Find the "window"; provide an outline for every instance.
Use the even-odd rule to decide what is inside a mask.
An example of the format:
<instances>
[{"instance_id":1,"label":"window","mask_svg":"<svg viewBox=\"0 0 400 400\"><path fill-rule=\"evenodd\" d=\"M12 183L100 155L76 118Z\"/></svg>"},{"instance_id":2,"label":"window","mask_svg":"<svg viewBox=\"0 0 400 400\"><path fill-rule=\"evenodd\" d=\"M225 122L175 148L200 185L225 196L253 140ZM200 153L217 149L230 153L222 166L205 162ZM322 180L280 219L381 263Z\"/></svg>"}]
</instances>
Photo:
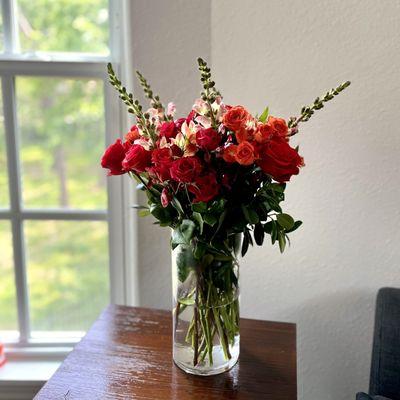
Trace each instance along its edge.
<instances>
[{"instance_id":1,"label":"window","mask_svg":"<svg viewBox=\"0 0 400 400\"><path fill-rule=\"evenodd\" d=\"M123 123L120 119L116 95L107 87L106 64L111 60L119 67L118 49L108 43L121 43L116 38L119 27L118 22L120 1L94 0L2 0L0 24L0 68L1 81L0 114L0 340L13 342L25 346L59 340L67 344L87 329L110 300L124 302L123 244L118 235L108 235L114 226L122 231L121 203L124 199L122 182L108 182L99 165L99 159L113 132L122 132Z\"/></svg>"}]
</instances>

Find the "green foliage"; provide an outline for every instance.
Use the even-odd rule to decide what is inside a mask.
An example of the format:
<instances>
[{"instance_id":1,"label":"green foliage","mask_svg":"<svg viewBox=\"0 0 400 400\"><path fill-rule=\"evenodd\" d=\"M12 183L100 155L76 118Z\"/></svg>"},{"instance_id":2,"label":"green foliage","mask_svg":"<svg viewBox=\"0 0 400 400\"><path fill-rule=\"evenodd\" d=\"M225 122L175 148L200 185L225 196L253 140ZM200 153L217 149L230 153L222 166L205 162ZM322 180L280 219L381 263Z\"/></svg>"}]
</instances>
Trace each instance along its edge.
<instances>
[{"instance_id":1,"label":"green foliage","mask_svg":"<svg viewBox=\"0 0 400 400\"><path fill-rule=\"evenodd\" d=\"M269 114L269 109L267 106L265 109L258 119L259 119L259 121L263 123L266 122Z\"/></svg>"},{"instance_id":2,"label":"green foliage","mask_svg":"<svg viewBox=\"0 0 400 400\"><path fill-rule=\"evenodd\" d=\"M193 219L197 222L199 230L199 234L201 235L203 234L203 230L204 222L202 215L198 212L193 212L192 217L193 215Z\"/></svg>"},{"instance_id":3,"label":"green foliage","mask_svg":"<svg viewBox=\"0 0 400 400\"><path fill-rule=\"evenodd\" d=\"M204 89L201 94L202 99L208 103L209 109L208 115L211 117L212 125L215 128L217 128L216 116L215 112L212 107L212 105L216 99L220 95L219 91L215 89L215 82L211 80L211 71L206 62L202 59L198 57L198 63L199 69L201 76L201 81Z\"/></svg>"},{"instance_id":4,"label":"green foliage","mask_svg":"<svg viewBox=\"0 0 400 400\"><path fill-rule=\"evenodd\" d=\"M164 107L160 101L160 99L158 95L154 95L150 85L144 77L139 71L136 71L136 74L141 85L147 98L151 101L151 106L158 110L162 112L164 112Z\"/></svg>"},{"instance_id":5,"label":"green foliage","mask_svg":"<svg viewBox=\"0 0 400 400\"><path fill-rule=\"evenodd\" d=\"M276 219L279 225L283 228L288 230L292 228L293 228L295 222L293 218L290 215L283 213L279 214L278 214Z\"/></svg>"},{"instance_id":6,"label":"green foliage","mask_svg":"<svg viewBox=\"0 0 400 400\"><path fill-rule=\"evenodd\" d=\"M296 128L300 122L305 122L309 120L316 110L319 110L323 108L325 103L331 100L341 92L347 88L351 83L350 81L346 81L337 87L332 89L325 94L322 98L317 97L312 105L308 106L304 106L301 110L301 114L299 118L289 121L289 128Z\"/></svg>"},{"instance_id":7,"label":"green foliage","mask_svg":"<svg viewBox=\"0 0 400 400\"><path fill-rule=\"evenodd\" d=\"M20 30L20 38L21 46L24 51L57 51L99 53L105 55L109 53L108 45L109 31L108 0L59 0L55 1L43 0L18 0L19 13L21 17Z\"/></svg>"},{"instance_id":8,"label":"green foliage","mask_svg":"<svg viewBox=\"0 0 400 400\"><path fill-rule=\"evenodd\" d=\"M123 86L121 82L117 76L113 68L111 63L108 63L107 68L109 79L110 84L117 90L121 99L127 107L128 112L136 116L137 122L137 126L142 129L144 135L150 138L154 144L156 140L156 135L155 126L151 120L149 114L143 112L143 108L139 101L135 98L133 94L128 92L125 86Z\"/></svg>"},{"instance_id":9,"label":"green foliage","mask_svg":"<svg viewBox=\"0 0 400 400\"><path fill-rule=\"evenodd\" d=\"M103 80L98 79L79 78L17 76L16 81L17 114L20 139L23 188L22 193L24 208L56 208L107 209L106 177L98 164L99 156L104 152L105 143ZM86 330L109 301L107 231L107 222L25 221L24 227L27 256L27 267L31 313L31 324L34 330ZM24 23L19 30L22 50L108 53L108 8L106 0L55 0L19 0L18 5L24 18ZM16 302L10 229L9 222L1 221L0 226L0 330L17 329ZM0 128L0 206L9 207L7 173L3 127L1 123Z\"/></svg>"},{"instance_id":10,"label":"green foliage","mask_svg":"<svg viewBox=\"0 0 400 400\"><path fill-rule=\"evenodd\" d=\"M172 248L174 249L176 246L181 245L189 245L195 229L195 223L190 220L186 219L181 222L181 223L177 228L173 230L171 241Z\"/></svg>"}]
</instances>

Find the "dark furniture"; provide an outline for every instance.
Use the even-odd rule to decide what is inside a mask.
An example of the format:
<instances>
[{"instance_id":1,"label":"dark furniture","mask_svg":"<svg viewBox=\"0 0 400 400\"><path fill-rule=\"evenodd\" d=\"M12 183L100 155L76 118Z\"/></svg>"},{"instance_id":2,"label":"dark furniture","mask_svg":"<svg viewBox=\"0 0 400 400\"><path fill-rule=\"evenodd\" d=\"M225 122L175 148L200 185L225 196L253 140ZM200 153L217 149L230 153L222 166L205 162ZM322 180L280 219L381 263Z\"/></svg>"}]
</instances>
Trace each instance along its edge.
<instances>
[{"instance_id":1,"label":"dark furniture","mask_svg":"<svg viewBox=\"0 0 400 400\"><path fill-rule=\"evenodd\" d=\"M65 400L130 399L175 399L179 400L248 399L293 400L297 399L296 370L296 328L294 324L241 319L241 353L239 363L229 372L211 377L199 377L185 374L173 364L171 352L171 312L120 306L109 306L101 315L87 334L69 355L54 375L35 397L36 400L53 399Z\"/></svg>"},{"instance_id":2,"label":"dark furniture","mask_svg":"<svg viewBox=\"0 0 400 400\"><path fill-rule=\"evenodd\" d=\"M375 323L372 356L369 393L371 397L375 400L376 396L380 396L394 400L400 400L400 289L390 288L383 288L378 291L376 306ZM361 392L358 396L358 400L363 400Z\"/></svg>"}]
</instances>

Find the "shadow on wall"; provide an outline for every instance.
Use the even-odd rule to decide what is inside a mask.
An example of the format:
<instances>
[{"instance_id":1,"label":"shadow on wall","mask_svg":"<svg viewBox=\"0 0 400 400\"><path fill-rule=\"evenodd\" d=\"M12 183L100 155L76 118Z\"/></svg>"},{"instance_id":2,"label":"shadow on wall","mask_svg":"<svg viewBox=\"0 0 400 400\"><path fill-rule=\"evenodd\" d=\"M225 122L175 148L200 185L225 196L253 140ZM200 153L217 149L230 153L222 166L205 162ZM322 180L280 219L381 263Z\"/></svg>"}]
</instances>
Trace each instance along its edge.
<instances>
[{"instance_id":1,"label":"shadow on wall","mask_svg":"<svg viewBox=\"0 0 400 400\"><path fill-rule=\"evenodd\" d=\"M376 291L370 290L358 290L348 289L324 296L314 297L300 306L297 310L287 309L285 315L297 322L298 348L298 384L299 398L310 400L345 400L354 399L356 392L363 390L367 391L369 378L373 331L374 310ZM316 383L314 376L323 376L324 380ZM340 388L346 388L346 392L341 392ZM364 382L361 388L359 382ZM341 393L339 398L337 393Z\"/></svg>"}]
</instances>

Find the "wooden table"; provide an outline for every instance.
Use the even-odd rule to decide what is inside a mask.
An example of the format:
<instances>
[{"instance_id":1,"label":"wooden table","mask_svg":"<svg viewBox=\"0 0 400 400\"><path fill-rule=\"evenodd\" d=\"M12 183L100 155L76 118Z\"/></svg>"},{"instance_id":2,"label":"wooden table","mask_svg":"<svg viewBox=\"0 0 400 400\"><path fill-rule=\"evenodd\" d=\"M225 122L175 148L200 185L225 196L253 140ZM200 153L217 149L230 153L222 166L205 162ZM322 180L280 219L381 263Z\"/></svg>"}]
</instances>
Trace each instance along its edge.
<instances>
[{"instance_id":1,"label":"wooden table","mask_svg":"<svg viewBox=\"0 0 400 400\"><path fill-rule=\"evenodd\" d=\"M248 399L293 400L297 399L296 368L296 328L294 324L241 319L241 350L239 363L229 372L211 377L199 377L186 374L173 364L171 350L171 312L120 306L109 306L101 315L87 334L69 355L57 371L36 396L35 400L48 400L147 399L207 400L220 399Z\"/></svg>"}]
</instances>

